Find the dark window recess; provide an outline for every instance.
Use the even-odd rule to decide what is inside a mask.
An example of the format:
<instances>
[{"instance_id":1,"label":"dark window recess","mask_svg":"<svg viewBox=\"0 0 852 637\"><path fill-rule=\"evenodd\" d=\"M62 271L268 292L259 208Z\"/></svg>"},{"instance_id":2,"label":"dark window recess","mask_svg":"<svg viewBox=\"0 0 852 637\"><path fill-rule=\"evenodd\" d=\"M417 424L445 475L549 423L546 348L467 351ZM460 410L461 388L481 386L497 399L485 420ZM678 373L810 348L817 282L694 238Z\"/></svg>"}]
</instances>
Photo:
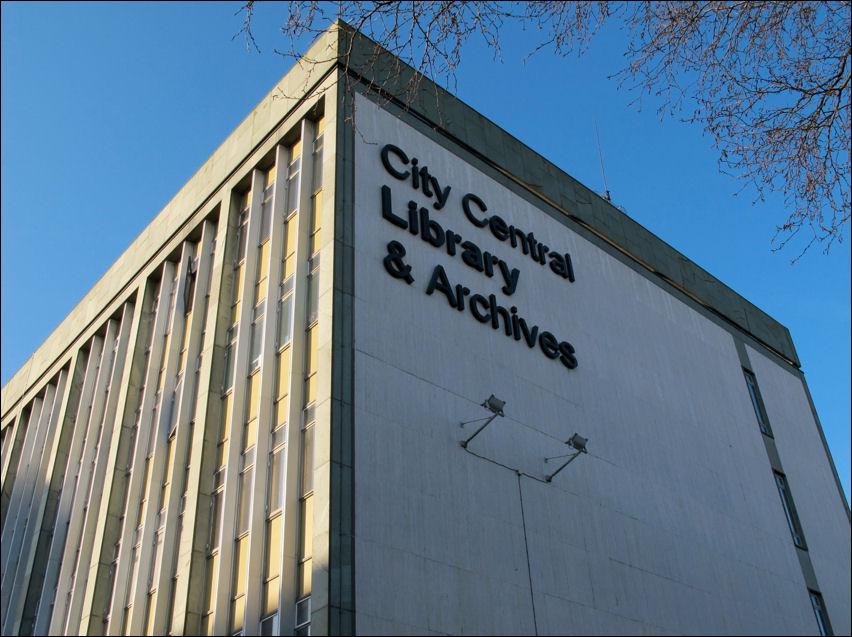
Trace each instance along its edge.
<instances>
[{"instance_id":1,"label":"dark window recess","mask_svg":"<svg viewBox=\"0 0 852 637\"><path fill-rule=\"evenodd\" d=\"M814 612L816 617L820 633L820 635L827 636L833 636L834 634L826 612L822 596L818 591L809 590L809 594Z\"/></svg>"},{"instance_id":2,"label":"dark window recess","mask_svg":"<svg viewBox=\"0 0 852 637\"><path fill-rule=\"evenodd\" d=\"M764 434L768 436L773 436L772 432L762 399L758 388L756 379L753 373L743 368L743 371L750 396L760 430Z\"/></svg>"},{"instance_id":3,"label":"dark window recess","mask_svg":"<svg viewBox=\"0 0 852 637\"><path fill-rule=\"evenodd\" d=\"M802 529L785 475L774 471L775 478L782 504L795 545L800 548L807 549Z\"/></svg>"}]
</instances>

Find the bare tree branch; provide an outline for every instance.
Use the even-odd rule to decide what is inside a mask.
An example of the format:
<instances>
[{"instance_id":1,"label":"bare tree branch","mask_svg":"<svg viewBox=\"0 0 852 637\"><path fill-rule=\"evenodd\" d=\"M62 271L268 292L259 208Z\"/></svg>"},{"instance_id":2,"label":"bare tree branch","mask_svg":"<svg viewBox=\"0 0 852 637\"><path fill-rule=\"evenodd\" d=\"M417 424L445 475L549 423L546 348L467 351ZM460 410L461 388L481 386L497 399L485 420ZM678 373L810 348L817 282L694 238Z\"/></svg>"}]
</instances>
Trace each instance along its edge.
<instances>
[{"instance_id":1,"label":"bare tree branch","mask_svg":"<svg viewBox=\"0 0 852 637\"><path fill-rule=\"evenodd\" d=\"M773 242L777 251L804 230L806 245L800 256L816 243L827 253L835 241L841 242L850 217L850 89L852 85L851 0L833 2L751 1L663 1L611 2L606 0L503 2L484 0L323 2L306 0L287 2L282 32L290 38L290 47L275 52L298 59L296 40L307 34L320 35L334 19L342 19L424 75L453 89L464 43L479 36L499 59L502 26L512 21L541 32L540 42L529 55L548 49L559 55L582 54L604 23L616 20L627 32L626 67L614 75L624 87L635 90L637 105L646 95L659 100L658 114L703 126L720 152L720 169L756 189L759 199L772 190L784 194L787 218L777 226ZM251 30L255 1L251 0L243 7L243 34L248 48L259 49ZM419 95L419 79L414 76L406 88L407 105Z\"/></svg>"}]
</instances>

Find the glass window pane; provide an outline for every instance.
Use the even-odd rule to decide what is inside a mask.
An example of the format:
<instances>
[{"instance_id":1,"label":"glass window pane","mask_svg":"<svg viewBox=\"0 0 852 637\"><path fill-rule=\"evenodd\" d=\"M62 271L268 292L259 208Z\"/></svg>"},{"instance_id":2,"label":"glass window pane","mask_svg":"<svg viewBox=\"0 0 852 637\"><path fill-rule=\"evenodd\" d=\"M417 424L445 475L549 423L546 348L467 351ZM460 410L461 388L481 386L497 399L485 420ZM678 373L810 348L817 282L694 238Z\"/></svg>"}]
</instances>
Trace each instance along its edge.
<instances>
[{"instance_id":1,"label":"glass window pane","mask_svg":"<svg viewBox=\"0 0 852 637\"><path fill-rule=\"evenodd\" d=\"M260 303L266 299L268 286L267 283L267 279L263 279L256 284L255 289L255 304Z\"/></svg>"},{"instance_id":2,"label":"glass window pane","mask_svg":"<svg viewBox=\"0 0 852 637\"><path fill-rule=\"evenodd\" d=\"M801 548L806 548L803 533L801 527L785 477L783 475L776 473L775 478L784 511L786 516L793 540L795 545Z\"/></svg>"},{"instance_id":3,"label":"glass window pane","mask_svg":"<svg viewBox=\"0 0 852 637\"><path fill-rule=\"evenodd\" d=\"M291 335L292 295L289 295L280 301L279 317L278 346L281 347L290 341Z\"/></svg>"},{"instance_id":4,"label":"glass window pane","mask_svg":"<svg viewBox=\"0 0 852 637\"><path fill-rule=\"evenodd\" d=\"M160 566L162 559L162 551L163 533L159 532L156 536L154 541L152 575L155 578L159 577Z\"/></svg>"},{"instance_id":5,"label":"glass window pane","mask_svg":"<svg viewBox=\"0 0 852 637\"><path fill-rule=\"evenodd\" d=\"M215 603L216 588L216 584L218 580L218 553L207 557L207 569L205 585L205 595L204 602L205 604L204 611L212 611Z\"/></svg>"},{"instance_id":6,"label":"glass window pane","mask_svg":"<svg viewBox=\"0 0 852 637\"><path fill-rule=\"evenodd\" d=\"M257 280L259 281L264 279L268 276L269 262L270 241L265 241L260 248Z\"/></svg>"},{"instance_id":7,"label":"glass window pane","mask_svg":"<svg viewBox=\"0 0 852 637\"><path fill-rule=\"evenodd\" d=\"M257 440L258 419L254 419L249 421L244 428L242 452L254 447Z\"/></svg>"},{"instance_id":8,"label":"glass window pane","mask_svg":"<svg viewBox=\"0 0 852 637\"><path fill-rule=\"evenodd\" d=\"M279 400L275 405L275 420L274 424L279 427L275 431L276 438L272 446L276 446L284 440L278 440L277 438L280 434L281 429L283 429L285 424L287 423L289 402L287 395Z\"/></svg>"},{"instance_id":9,"label":"glass window pane","mask_svg":"<svg viewBox=\"0 0 852 637\"><path fill-rule=\"evenodd\" d=\"M222 492L218 491L212 495L212 503L210 525L210 549L213 550L219 546L219 540L220 536L219 531L221 523L220 516L220 511Z\"/></svg>"},{"instance_id":10,"label":"glass window pane","mask_svg":"<svg viewBox=\"0 0 852 637\"><path fill-rule=\"evenodd\" d=\"M317 230L316 232L311 235L309 242L309 250L311 254L314 254L320 250L321 246L322 234L321 230Z\"/></svg>"},{"instance_id":11,"label":"glass window pane","mask_svg":"<svg viewBox=\"0 0 852 637\"><path fill-rule=\"evenodd\" d=\"M292 277L295 271L295 253L291 253L284 261L284 264L282 274L282 279L285 280L290 277Z\"/></svg>"},{"instance_id":12,"label":"glass window pane","mask_svg":"<svg viewBox=\"0 0 852 637\"><path fill-rule=\"evenodd\" d=\"M168 502L168 499L170 491L170 482L166 482L163 486L161 494L159 510L163 510L166 506Z\"/></svg>"},{"instance_id":13,"label":"glass window pane","mask_svg":"<svg viewBox=\"0 0 852 637\"><path fill-rule=\"evenodd\" d=\"M251 327L251 348L250 361L253 363L259 359L262 347L263 336L264 318L262 315Z\"/></svg>"},{"instance_id":14,"label":"glass window pane","mask_svg":"<svg viewBox=\"0 0 852 637\"><path fill-rule=\"evenodd\" d=\"M282 521L283 516L279 515L267 522L267 550L265 570L265 579L279 576L281 555L282 551L281 542ZM277 607L277 591L276 593L276 609ZM271 612L271 608L264 612Z\"/></svg>"},{"instance_id":15,"label":"glass window pane","mask_svg":"<svg viewBox=\"0 0 852 637\"><path fill-rule=\"evenodd\" d=\"M248 397L248 405L247 420L251 420L257 418L258 413L260 380L260 375L258 370L249 377L249 384L247 393Z\"/></svg>"},{"instance_id":16,"label":"glass window pane","mask_svg":"<svg viewBox=\"0 0 852 637\"><path fill-rule=\"evenodd\" d=\"M245 257L247 245L247 222L242 222L238 230L238 241L236 261L238 263L242 262Z\"/></svg>"},{"instance_id":17,"label":"glass window pane","mask_svg":"<svg viewBox=\"0 0 852 637\"><path fill-rule=\"evenodd\" d=\"M234 298L233 296L235 302L239 301L242 297L244 273L244 263L242 263L235 269L234 276Z\"/></svg>"},{"instance_id":18,"label":"glass window pane","mask_svg":"<svg viewBox=\"0 0 852 637\"><path fill-rule=\"evenodd\" d=\"M246 579L248 564L248 549L249 537L246 536L236 541L234 560L234 579L232 589L235 596L243 595L246 590Z\"/></svg>"},{"instance_id":19,"label":"glass window pane","mask_svg":"<svg viewBox=\"0 0 852 637\"><path fill-rule=\"evenodd\" d=\"M237 532L238 536L248 531L250 519L252 478L253 470L249 469L242 474L240 478L240 490L239 513Z\"/></svg>"},{"instance_id":20,"label":"glass window pane","mask_svg":"<svg viewBox=\"0 0 852 637\"><path fill-rule=\"evenodd\" d=\"M261 637L278 635L278 613L265 619L261 623ZM277 610L277 604L276 607L272 610Z\"/></svg>"},{"instance_id":21,"label":"glass window pane","mask_svg":"<svg viewBox=\"0 0 852 637\"><path fill-rule=\"evenodd\" d=\"M322 224L322 190L316 192L313 199L312 226L310 230L311 234L317 232L320 228Z\"/></svg>"},{"instance_id":22,"label":"glass window pane","mask_svg":"<svg viewBox=\"0 0 852 637\"><path fill-rule=\"evenodd\" d=\"M153 629L154 613L156 605L156 600L157 592L156 590L148 595L148 604L146 626L145 635L153 635Z\"/></svg>"},{"instance_id":23,"label":"glass window pane","mask_svg":"<svg viewBox=\"0 0 852 637\"><path fill-rule=\"evenodd\" d=\"M271 187L268 191L269 195L267 199L267 192L264 193L264 199L261 204L261 218L260 241L263 241L269 238L270 228L271 224L272 206L273 201L271 195L272 190Z\"/></svg>"},{"instance_id":24,"label":"glass window pane","mask_svg":"<svg viewBox=\"0 0 852 637\"><path fill-rule=\"evenodd\" d=\"M169 439L167 447L167 458L165 474L164 481L166 482L170 481L171 476L174 464L174 451L175 447L174 438Z\"/></svg>"},{"instance_id":25,"label":"glass window pane","mask_svg":"<svg viewBox=\"0 0 852 637\"><path fill-rule=\"evenodd\" d=\"M319 331L315 325L307 332L307 349L306 372L308 374L316 371L317 367L318 334Z\"/></svg>"},{"instance_id":26,"label":"glass window pane","mask_svg":"<svg viewBox=\"0 0 852 637\"><path fill-rule=\"evenodd\" d=\"M318 272L313 272L308 278L307 309L307 321L310 325L317 317L318 313L318 285L319 279Z\"/></svg>"},{"instance_id":27,"label":"glass window pane","mask_svg":"<svg viewBox=\"0 0 852 637\"><path fill-rule=\"evenodd\" d=\"M314 190L319 189L322 184L322 180L323 176L322 167L323 154L322 149L322 140L320 137L315 144L316 150L313 155L313 182Z\"/></svg>"},{"instance_id":28,"label":"glass window pane","mask_svg":"<svg viewBox=\"0 0 852 637\"><path fill-rule=\"evenodd\" d=\"M756 379L752 373L744 369L743 371L758 424L761 432L767 435L772 436L771 430L759 392Z\"/></svg>"},{"instance_id":29,"label":"glass window pane","mask_svg":"<svg viewBox=\"0 0 852 637\"><path fill-rule=\"evenodd\" d=\"M280 397L289 393L291 360L291 354L292 348L287 348L278 354L278 363L276 395Z\"/></svg>"},{"instance_id":30,"label":"glass window pane","mask_svg":"<svg viewBox=\"0 0 852 637\"><path fill-rule=\"evenodd\" d=\"M246 211L249 207L251 202L252 194L251 188L240 195L239 204L239 209L242 211Z\"/></svg>"},{"instance_id":31,"label":"glass window pane","mask_svg":"<svg viewBox=\"0 0 852 637\"><path fill-rule=\"evenodd\" d=\"M231 324L236 325L239 320L241 308L241 301L237 300L232 307L231 318Z\"/></svg>"},{"instance_id":32,"label":"glass window pane","mask_svg":"<svg viewBox=\"0 0 852 637\"><path fill-rule=\"evenodd\" d=\"M294 162L299 160L301 153L301 140L299 140L290 148L290 153L291 173L293 169L292 165ZM298 169L298 167L295 168Z\"/></svg>"},{"instance_id":33,"label":"glass window pane","mask_svg":"<svg viewBox=\"0 0 852 637\"><path fill-rule=\"evenodd\" d=\"M312 572L311 559L299 564L298 571L298 596L309 595L311 592L311 586L312 582L311 579Z\"/></svg>"},{"instance_id":34,"label":"glass window pane","mask_svg":"<svg viewBox=\"0 0 852 637\"><path fill-rule=\"evenodd\" d=\"M145 471L145 475L143 491L143 498L147 498L149 494L150 485L151 481L151 461L150 457L146 458Z\"/></svg>"},{"instance_id":35,"label":"glass window pane","mask_svg":"<svg viewBox=\"0 0 852 637\"><path fill-rule=\"evenodd\" d=\"M283 472L284 448L274 453L269 470L268 501L268 511L270 515L283 507Z\"/></svg>"},{"instance_id":36,"label":"glass window pane","mask_svg":"<svg viewBox=\"0 0 852 637\"><path fill-rule=\"evenodd\" d=\"M221 410L221 420L220 418L221 425L220 429L219 440L223 441L228 439L230 435L231 415L232 398L233 394L230 392L224 396L222 400ZM224 463L223 461L219 466Z\"/></svg>"},{"instance_id":37,"label":"glass window pane","mask_svg":"<svg viewBox=\"0 0 852 637\"><path fill-rule=\"evenodd\" d=\"M234 361L235 355L235 348L234 343L229 343L225 352L225 368L223 382L223 387L225 391L229 390L233 384Z\"/></svg>"},{"instance_id":38,"label":"glass window pane","mask_svg":"<svg viewBox=\"0 0 852 637\"><path fill-rule=\"evenodd\" d=\"M301 554L302 558L308 558L312 556L313 522L313 510L312 495L301 501L302 532L301 537Z\"/></svg>"},{"instance_id":39,"label":"glass window pane","mask_svg":"<svg viewBox=\"0 0 852 637\"><path fill-rule=\"evenodd\" d=\"M311 617L311 599L309 598L302 599L297 602L296 615L296 624L301 625L310 621Z\"/></svg>"},{"instance_id":40,"label":"glass window pane","mask_svg":"<svg viewBox=\"0 0 852 637\"><path fill-rule=\"evenodd\" d=\"M302 494L310 493L313 489L313 458L314 436L314 428L311 426L303 431L303 441L302 486Z\"/></svg>"},{"instance_id":41,"label":"glass window pane","mask_svg":"<svg viewBox=\"0 0 852 637\"><path fill-rule=\"evenodd\" d=\"M225 466L227 459L227 441L224 441L217 444L217 458L218 466Z\"/></svg>"},{"instance_id":42,"label":"glass window pane","mask_svg":"<svg viewBox=\"0 0 852 637\"><path fill-rule=\"evenodd\" d=\"M287 210L292 212L298 208L299 192L299 174L297 173L289 179L288 190L288 203Z\"/></svg>"},{"instance_id":43,"label":"glass window pane","mask_svg":"<svg viewBox=\"0 0 852 637\"><path fill-rule=\"evenodd\" d=\"M265 589L263 611L262 609L263 614L268 614L278 610L279 602L279 595L280 581L278 577L274 577L265 584ZM271 632L267 634L272 634Z\"/></svg>"},{"instance_id":44,"label":"glass window pane","mask_svg":"<svg viewBox=\"0 0 852 637\"><path fill-rule=\"evenodd\" d=\"M306 403L313 403L316 399L316 384L317 374L313 374L305 380Z\"/></svg>"},{"instance_id":45,"label":"glass window pane","mask_svg":"<svg viewBox=\"0 0 852 637\"><path fill-rule=\"evenodd\" d=\"M284 255L288 256L295 253L296 250L297 236L296 230L297 226L297 219L295 216L286 221L286 239Z\"/></svg>"},{"instance_id":46,"label":"glass window pane","mask_svg":"<svg viewBox=\"0 0 852 637\"><path fill-rule=\"evenodd\" d=\"M232 602L232 613L230 630L231 634L238 631L243 627L245 607L245 597L241 596Z\"/></svg>"},{"instance_id":47,"label":"glass window pane","mask_svg":"<svg viewBox=\"0 0 852 637\"><path fill-rule=\"evenodd\" d=\"M820 635L827 635L834 634L830 627L827 616L825 612L821 594L813 591L809 591L813 609L815 614L819 629Z\"/></svg>"},{"instance_id":48,"label":"glass window pane","mask_svg":"<svg viewBox=\"0 0 852 637\"><path fill-rule=\"evenodd\" d=\"M316 419L316 408L314 404L311 404L304 409L303 420L303 425L307 425L313 423Z\"/></svg>"},{"instance_id":49,"label":"glass window pane","mask_svg":"<svg viewBox=\"0 0 852 637\"><path fill-rule=\"evenodd\" d=\"M190 310L185 317L183 329L182 348L186 348L188 344L190 330L192 318L192 311Z\"/></svg>"},{"instance_id":50,"label":"glass window pane","mask_svg":"<svg viewBox=\"0 0 852 637\"><path fill-rule=\"evenodd\" d=\"M284 423L279 425L273 432L273 440L272 445L274 449L285 443L286 439L286 421ZM289 401L285 398L278 402L279 409L286 410L286 403ZM286 412L282 415L286 419Z\"/></svg>"}]
</instances>

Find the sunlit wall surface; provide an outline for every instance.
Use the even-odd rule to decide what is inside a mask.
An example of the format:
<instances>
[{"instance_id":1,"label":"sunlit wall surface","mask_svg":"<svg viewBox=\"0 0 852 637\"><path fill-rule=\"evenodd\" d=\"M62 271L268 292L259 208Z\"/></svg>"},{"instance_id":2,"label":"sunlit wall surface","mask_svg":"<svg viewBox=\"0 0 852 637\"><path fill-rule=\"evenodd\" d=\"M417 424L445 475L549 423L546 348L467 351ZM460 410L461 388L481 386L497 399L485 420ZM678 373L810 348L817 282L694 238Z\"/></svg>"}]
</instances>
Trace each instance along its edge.
<instances>
[{"instance_id":1,"label":"sunlit wall surface","mask_svg":"<svg viewBox=\"0 0 852 637\"><path fill-rule=\"evenodd\" d=\"M321 100L314 99L309 114L283 121L263 151L248 155L228 182L209 194L197 209L186 210L176 236L158 236L141 273L135 276L59 356L47 376L4 412L2 435L2 574L3 634L288 634L310 634L313 542L313 467L319 360L317 346L321 329L318 308L322 230L324 119Z\"/></svg>"},{"instance_id":2,"label":"sunlit wall surface","mask_svg":"<svg viewBox=\"0 0 852 637\"><path fill-rule=\"evenodd\" d=\"M390 58L374 58L370 43L345 29L328 31L207 161L6 386L2 395L2 634L225 634L848 634L850 630L850 534L849 515L787 330L560 170L428 81L375 86L389 67L404 81L409 71ZM492 393L506 404L490 413L487 400ZM565 443L576 434L588 441L583 450ZM543 126L559 120L538 107ZM402 89L418 88L413 102Z\"/></svg>"}]
</instances>

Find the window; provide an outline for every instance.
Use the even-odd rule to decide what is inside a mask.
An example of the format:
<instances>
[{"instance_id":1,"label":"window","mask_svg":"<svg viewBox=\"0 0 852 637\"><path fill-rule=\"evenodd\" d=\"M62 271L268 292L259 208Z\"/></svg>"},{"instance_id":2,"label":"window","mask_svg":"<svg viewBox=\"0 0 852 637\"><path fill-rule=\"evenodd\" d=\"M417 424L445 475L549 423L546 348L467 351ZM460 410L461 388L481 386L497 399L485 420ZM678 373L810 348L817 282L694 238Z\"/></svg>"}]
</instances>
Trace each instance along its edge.
<instances>
[{"instance_id":1,"label":"window","mask_svg":"<svg viewBox=\"0 0 852 637\"><path fill-rule=\"evenodd\" d=\"M279 348L289 343L291 338L292 294L289 293L279 301L278 316L279 323L278 328L278 344Z\"/></svg>"},{"instance_id":2,"label":"window","mask_svg":"<svg viewBox=\"0 0 852 637\"><path fill-rule=\"evenodd\" d=\"M239 207L240 213L239 220L239 224L237 236L237 250L234 263L235 267L242 262L246 254L247 240L247 233L249 212L252 195L251 189L239 196Z\"/></svg>"},{"instance_id":3,"label":"window","mask_svg":"<svg viewBox=\"0 0 852 637\"><path fill-rule=\"evenodd\" d=\"M817 621L819 629L821 635L825 636L834 634L828 619L821 594L817 591L809 590L809 593L812 605Z\"/></svg>"},{"instance_id":4,"label":"window","mask_svg":"<svg viewBox=\"0 0 852 637\"><path fill-rule=\"evenodd\" d=\"M249 378L247 392L248 399L246 420L243 437L243 443L242 450L245 452L254 447L257 439L260 380L260 374L256 371Z\"/></svg>"},{"instance_id":5,"label":"window","mask_svg":"<svg viewBox=\"0 0 852 637\"><path fill-rule=\"evenodd\" d=\"M255 304L259 304L266 298L267 286L267 280L269 268L269 263L270 241L266 240L260 247L260 250L257 269L257 281L255 291Z\"/></svg>"},{"instance_id":6,"label":"window","mask_svg":"<svg viewBox=\"0 0 852 637\"><path fill-rule=\"evenodd\" d=\"M247 578L248 556L248 550L249 536L244 536L236 541L234 560L233 580L232 587L233 594L231 612L231 619L230 632L232 633L242 630L244 622L245 612L245 599Z\"/></svg>"},{"instance_id":7,"label":"window","mask_svg":"<svg viewBox=\"0 0 852 637\"><path fill-rule=\"evenodd\" d=\"M198 259L189 259L185 274L185 281L183 297L184 307L184 314L189 314L192 310L197 277L197 271ZM195 251L193 248L193 254Z\"/></svg>"},{"instance_id":8,"label":"window","mask_svg":"<svg viewBox=\"0 0 852 637\"><path fill-rule=\"evenodd\" d=\"M262 242L269 237L270 225L272 210L275 173L275 165L264 172L264 182L263 199L261 209L261 222L260 241Z\"/></svg>"},{"instance_id":9,"label":"window","mask_svg":"<svg viewBox=\"0 0 852 637\"><path fill-rule=\"evenodd\" d=\"M291 148L290 155L290 164L288 170L288 200L287 211L290 212L297 210L299 203L299 182L301 146L300 140Z\"/></svg>"},{"instance_id":10,"label":"window","mask_svg":"<svg viewBox=\"0 0 852 637\"><path fill-rule=\"evenodd\" d=\"M285 449L282 447L273 453L269 467L269 479L267 509L270 515L283 509L284 495L284 457Z\"/></svg>"},{"instance_id":11,"label":"window","mask_svg":"<svg viewBox=\"0 0 852 637\"><path fill-rule=\"evenodd\" d=\"M167 507L170 490L172 473L174 462L175 437L171 436L168 441L166 466L163 481L161 495L160 510L161 512Z\"/></svg>"},{"instance_id":12,"label":"window","mask_svg":"<svg viewBox=\"0 0 852 637\"><path fill-rule=\"evenodd\" d=\"M239 320L241 305L243 281L244 262L242 262L234 269L234 294L232 306L231 325L236 325Z\"/></svg>"},{"instance_id":13,"label":"window","mask_svg":"<svg viewBox=\"0 0 852 637\"><path fill-rule=\"evenodd\" d=\"M294 635L310 635L311 605L309 596L298 601L296 607L296 625Z\"/></svg>"},{"instance_id":14,"label":"window","mask_svg":"<svg viewBox=\"0 0 852 637\"><path fill-rule=\"evenodd\" d=\"M296 230L297 222L294 214L285 223L284 265L282 269L282 282L292 290L292 281L287 285L288 279L293 276L295 269L295 256L297 241L297 234Z\"/></svg>"},{"instance_id":15,"label":"window","mask_svg":"<svg viewBox=\"0 0 852 637\"><path fill-rule=\"evenodd\" d=\"M771 437L773 435L770 427L769 422L761 396L758 388L756 379L753 373L743 368L743 371L750 396L760 430L764 434Z\"/></svg>"},{"instance_id":16,"label":"window","mask_svg":"<svg viewBox=\"0 0 852 637\"><path fill-rule=\"evenodd\" d=\"M263 636L270 636L279 634L278 628L279 620L278 614L277 613L261 621L261 629L260 634Z\"/></svg>"},{"instance_id":17,"label":"window","mask_svg":"<svg viewBox=\"0 0 852 637\"><path fill-rule=\"evenodd\" d=\"M311 202L309 237L309 254L314 255L319 251L321 244L322 186L323 133L324 127L324 118L317 123L316 137L313 144L312 163L312 174L313 184Z\"/></svg>"},{"instance_id":18,"label":"window","mask_svg":"<svg viewBox=\"0 0 852 637\"><path fill-rule=\"evenodd\" d=\"M179 368L179 374L182 373L185 368L186 364L187 355L192 314L191 310L184 317L183 333L181 345Z\"/></svg>"},{"instance_id":19,"label":"window","mask_svg":"<svg viewBox=\"0 0 852 637\"><path fill-rule=\"evenodd\" d=\"M786 478L782 473L774 472L776 483L794 543L798 548L807 549L805 542L801 526L796 511Z\"/></svg>"},{"instance_id":20,"label":"window","mask_svg":"<svg viewBox=\"0 0 852 637\"><path fill-rule=\"evenodd\" d=\"M262 349L263 340L265 304L262 300L254 310L254 319L251 326L251 345L250 366L252 370L258 365Z\"/></svg>"},{"instance_id":21,"label":"window","mask_svg":"<svg viewBox=\"0 0 852 637\"><path fill-rule=\"evenodd\" d=\"M251 506L252 486L253 468L249 468L240 475L239 503L236 535L241 536L249 531Z\"/></svg>"},{"instance_id":22,"label":"window","mask_svg":"<svg viewBox=\"0 0 852 637\"><path fill-rule=\"evenodd\" d=\"M307 320L308 326L318 319L319 271L320 254L315 254L309 261L309 265L310 273L308 277L307 310Z\"/></svg>"},{"instance_id":23,"label":"window","mask_svg":"<svg viewBox=\"0 0 852 637\"><path fill-rule=\"evenodd\" d=\"M149 592L148 599L147 614L145 634L148 635L153 635L154 619L157 591L156 590Z\"/></svg>"},{"instance_id":24,"label":"window","mask_svg":"<svg viewBox=\"0 0 852 637\"><path fill-rule=\"evenodd\" d=\"M235 357L236 355L236 343L237 329L233 327L228 330L228 343L225 350L225 359L223 383L223 393L229 391L233 385Z\"/></svg>"},{"instance_id":25,"label":"window","mask_svg":"<svg viewBox=\"0 0 852 637\"><path fill-rule=\"evenodd\" d=\"M266 542L263 591L262 606L262 614L264 618L264 623L273 617L277 617L279 606L280 582L280 557L282 553L281 540L283 515L277 515L266 522Z\"/></svg>"}]
</instances>

